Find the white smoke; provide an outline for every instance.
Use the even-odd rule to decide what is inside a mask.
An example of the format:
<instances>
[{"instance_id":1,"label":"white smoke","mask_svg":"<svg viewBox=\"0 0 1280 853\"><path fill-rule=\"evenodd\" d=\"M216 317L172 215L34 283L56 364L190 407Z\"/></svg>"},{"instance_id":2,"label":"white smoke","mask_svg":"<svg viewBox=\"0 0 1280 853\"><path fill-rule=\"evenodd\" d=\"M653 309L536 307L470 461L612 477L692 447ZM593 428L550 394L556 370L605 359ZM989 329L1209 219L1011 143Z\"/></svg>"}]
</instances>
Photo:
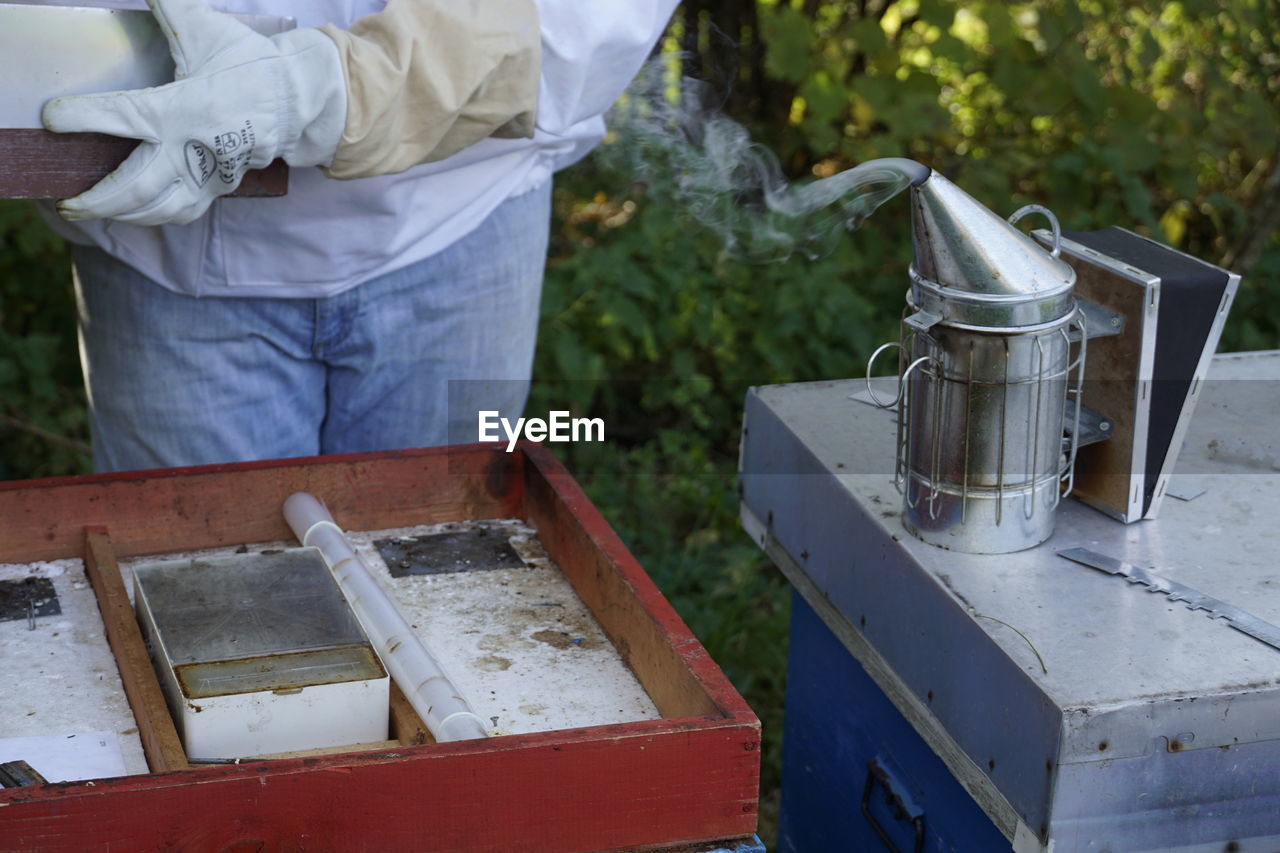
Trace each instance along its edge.
<instances>
[{"instance_id":1,"label":"white smoke","mask_svg":"<svg viewBox=\"0 0 1280 853\"><path fill-rule=\"evenodd\" d=\"M748 130L722 113L705 83L672 73L672 57L660 57L649 62L608 116L609 136L597 153L606 165L647 185L655 195L670 195L677 206L722 237L728 255L753 262L781 262L798 253L811 258L824 254L842 232L857 228L871 213L929 170L913 161L895 159L871 161L824 179L789 182L771 150L751 140Z\"/></svg>"}]
</instances>

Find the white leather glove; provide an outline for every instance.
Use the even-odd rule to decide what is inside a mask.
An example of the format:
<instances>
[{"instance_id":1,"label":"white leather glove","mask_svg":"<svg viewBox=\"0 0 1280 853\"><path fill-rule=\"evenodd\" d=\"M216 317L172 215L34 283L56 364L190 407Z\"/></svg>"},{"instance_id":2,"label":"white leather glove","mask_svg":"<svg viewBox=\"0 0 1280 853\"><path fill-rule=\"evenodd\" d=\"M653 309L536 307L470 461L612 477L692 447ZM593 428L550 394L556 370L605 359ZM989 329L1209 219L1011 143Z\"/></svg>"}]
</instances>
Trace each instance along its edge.
<instances>
[{"instance_id":1,"label":"white leather glove","mask_svg":"<svg viewBox=\"0 0 1280 853\"><path fill-rule=\"evenodd\" d=\"M142 140L137 149L115 170L87 192L58 204L59 213L69 221L108 218L145 225L186 224L200 217L217 197L235 190L247 170L261 168L280 157L293 166L330 165L346 122L347 93L343 69L335 43L316 29L293 30L271 37L262 36L231 16L210 9L199 0L147 0L166 38L176 66L175 82L150 89L57 98L47 103L42 114L45 127L54 132L95 132Z\"/></svg>"}]
</instances>

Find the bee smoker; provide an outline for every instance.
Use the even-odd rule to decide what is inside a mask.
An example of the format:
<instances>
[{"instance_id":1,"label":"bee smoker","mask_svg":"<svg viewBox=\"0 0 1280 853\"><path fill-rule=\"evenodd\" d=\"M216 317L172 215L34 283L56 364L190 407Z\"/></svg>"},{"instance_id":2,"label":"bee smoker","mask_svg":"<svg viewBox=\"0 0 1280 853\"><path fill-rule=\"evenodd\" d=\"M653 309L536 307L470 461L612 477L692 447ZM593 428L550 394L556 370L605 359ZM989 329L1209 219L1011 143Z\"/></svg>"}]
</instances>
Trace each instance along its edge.
<instances>
[{"instance_id":1,"label":"bee smoker","mask_svg":"<svg viewBox=\"0 0 1280 853\"><path fill-rule=\"evenodd\" d=\"M1006 553L1033 547L1052 535L1058 501L1070 492L1077 441L1085 349L1082 315L1073 296L1076 272L1059 257L1062 236L1055 216L1042 206L1028 205L1005 221L935 171L915 180L911 196L915 256L899 342L885 344L873 354L867 372L883 350L898 348L898 397L888 401L873 397L880 406L899 409L895 479L904 497L903 523L912 534L933 545L970 553ZM1054 236L1048 251L1012 225L1030 212L1048 218Z\"/></svg>"}]
</instances>

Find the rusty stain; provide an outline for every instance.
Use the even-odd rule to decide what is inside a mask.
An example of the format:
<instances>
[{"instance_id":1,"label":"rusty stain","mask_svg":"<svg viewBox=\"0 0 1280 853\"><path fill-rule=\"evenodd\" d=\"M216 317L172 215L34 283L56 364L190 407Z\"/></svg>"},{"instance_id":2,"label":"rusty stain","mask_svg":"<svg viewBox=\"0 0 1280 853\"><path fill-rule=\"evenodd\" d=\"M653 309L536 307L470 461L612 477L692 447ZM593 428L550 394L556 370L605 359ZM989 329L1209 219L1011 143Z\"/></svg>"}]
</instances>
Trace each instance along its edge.
<instances>
[{"instance_id":1,"label":"rusty stain","mask_svg":"<svg viewBox=\"0 0 1280 853\"><path fill-rule=\"evenodd\" d=\"M544 643L558 649L580 648L587 649L594 649L602 645L597 637L589 636L575 635L568 632L549 629L543 629L530 635L531 639Z\"/></svg>"},{"instance_id":2,"label":"rusty stain","mask_svg":"<svg viewBox=\"0 0 1280 853\"><path fill-rule=\"evenodd\" d=\"M478 658L474 662L474 666L479 670L492 672L509 670L513 664L512 659L498 655L489 654Z\"/></svg>"}]
</instances>

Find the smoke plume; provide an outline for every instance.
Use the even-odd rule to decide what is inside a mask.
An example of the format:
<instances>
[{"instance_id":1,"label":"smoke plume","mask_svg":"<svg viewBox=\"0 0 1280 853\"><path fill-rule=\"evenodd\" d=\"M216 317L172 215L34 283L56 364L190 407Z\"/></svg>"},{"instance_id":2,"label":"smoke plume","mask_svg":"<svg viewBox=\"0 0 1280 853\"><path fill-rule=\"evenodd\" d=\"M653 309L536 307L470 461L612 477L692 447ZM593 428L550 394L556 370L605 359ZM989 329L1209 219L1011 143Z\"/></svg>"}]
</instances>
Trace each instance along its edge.
<instances>
[{"instance_id":1,"label":"smoke plume","mask_svg":"<svg viewBox=\"0 0 1280 853\"><path fill-rule=\"evenodd\" d=\"M608 116L609 135L596 154L607 166L648 185L651 195L667 196L702 224L720 235L728 255L753 262L783 261L798 253L811 258L825 254L840 234L857 227L880 206L928 172L927 168L906 159L873 160L824 179L788 182L773 151L753 141L745 128L722 113L709 85L678 74L678 59L665 56L650 60Z\"/></svg>"}]
</instances>

